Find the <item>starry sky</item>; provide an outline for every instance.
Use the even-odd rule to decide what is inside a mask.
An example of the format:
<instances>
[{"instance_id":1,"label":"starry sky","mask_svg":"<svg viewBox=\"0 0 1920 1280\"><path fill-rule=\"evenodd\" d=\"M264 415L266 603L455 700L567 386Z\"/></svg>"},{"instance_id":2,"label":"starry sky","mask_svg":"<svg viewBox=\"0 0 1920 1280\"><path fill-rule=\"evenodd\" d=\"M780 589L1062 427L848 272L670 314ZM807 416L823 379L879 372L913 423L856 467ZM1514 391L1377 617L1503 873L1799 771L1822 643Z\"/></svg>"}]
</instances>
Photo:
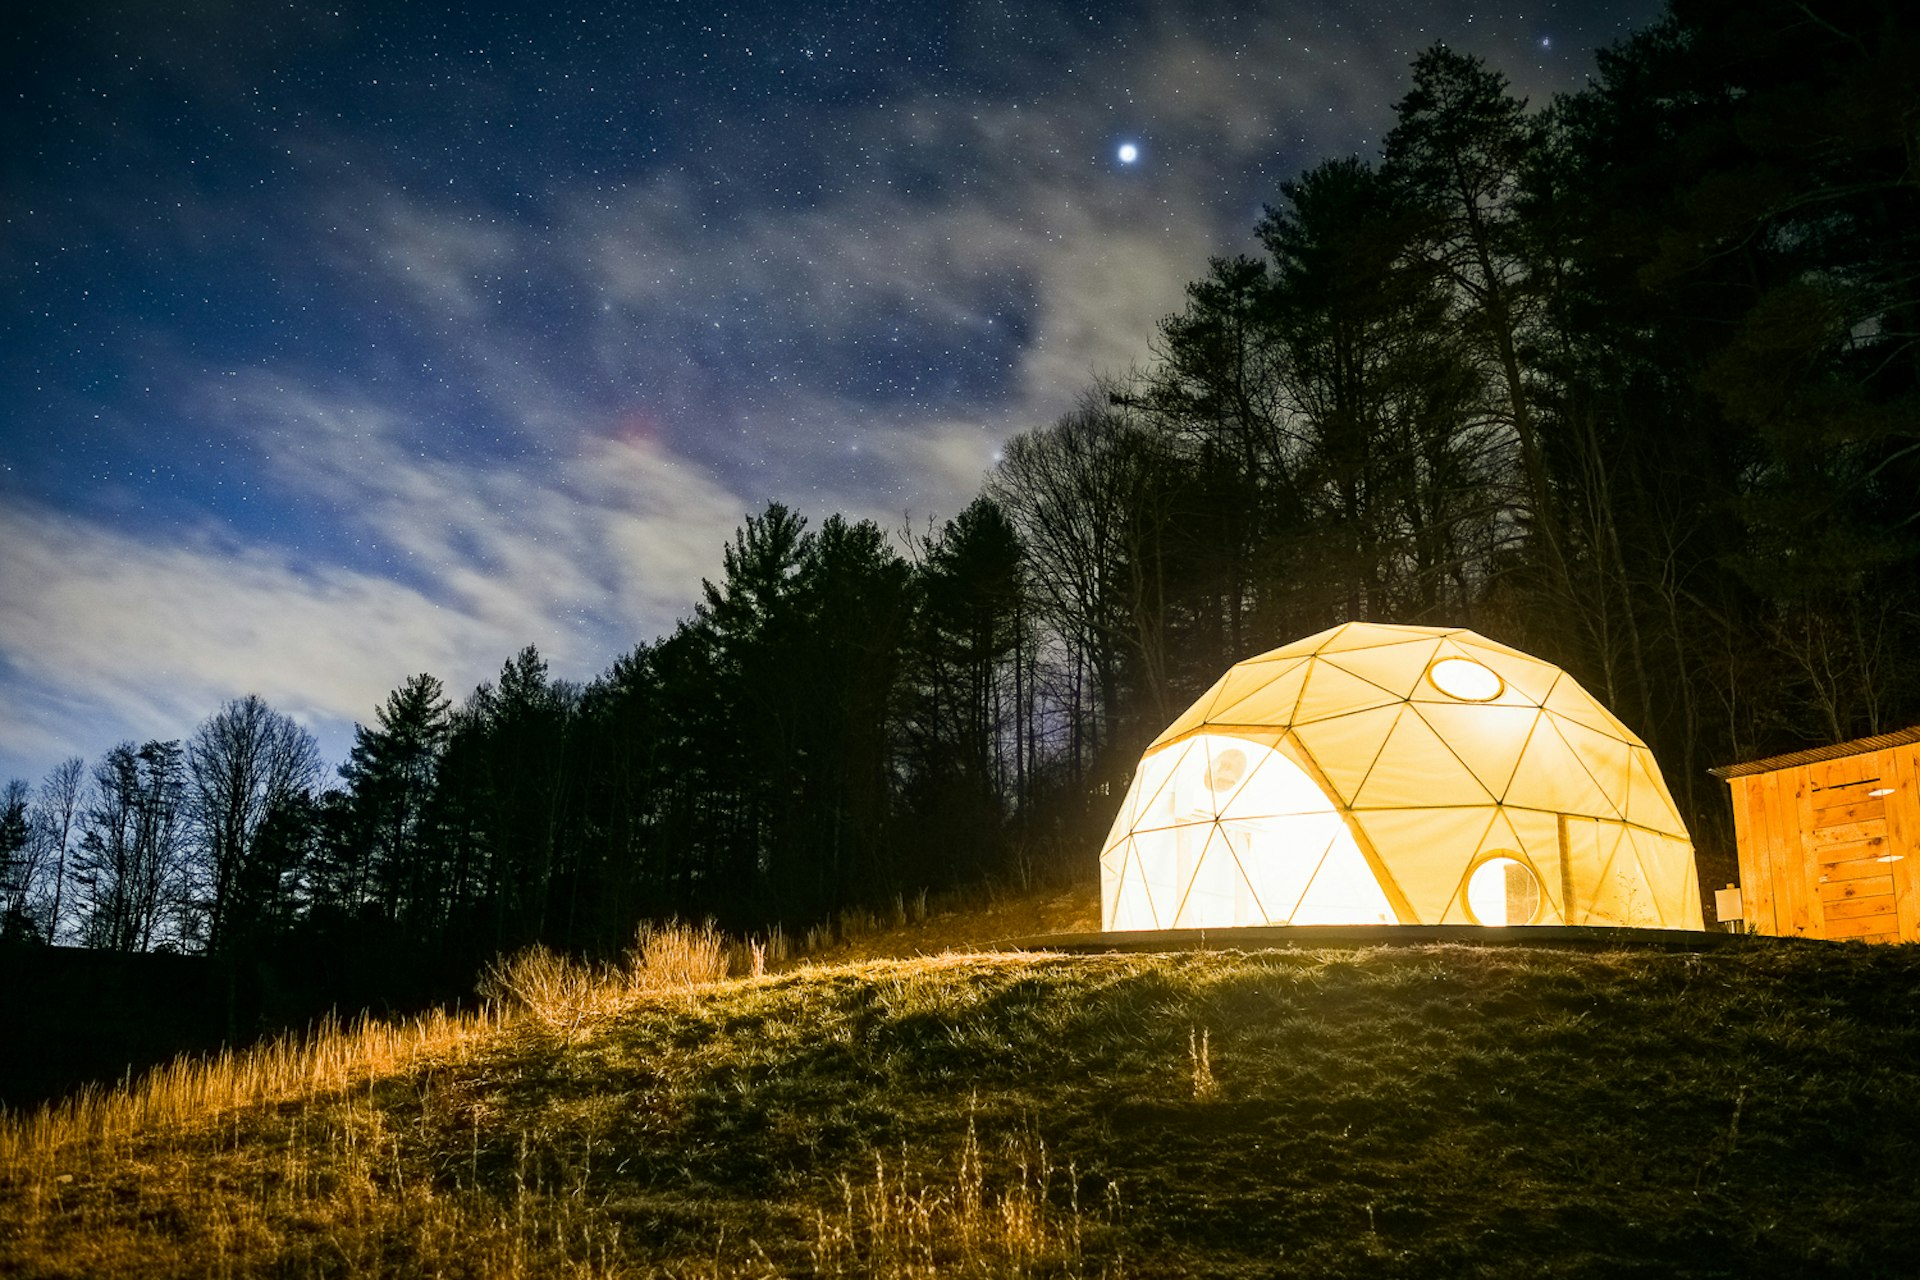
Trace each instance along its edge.
<instances>
[{"instance_id":1,"label":"starry sky","mask_svg":"<svg viewBox=\"0 0 1920 1280\"><path fill-rule=\"evenodd\" d=\"M817 521L836 510L896 529L957 514L1011 435L1053 421L1091 381L1148 359L1155 328L1212 256L1253 250L1252 225L1283 181L1325 157L1375 153L1415 53L1438 40L1489 59L1536 105L1584 83L1594 51L1657 17L1654 0L1559 0L1491 10L1462 0L1267 0L1261 3L674 3L497 5L29 0L0 38L0 776L35 780L67 754L94 759L119 740L183 736L227 698L254 691L311 727L336 762L387 691L418 670L436 673L458 698L529 642L566 678L585 680L687 614L741 517L777 498Z\"/></svg>"}]
</instances>

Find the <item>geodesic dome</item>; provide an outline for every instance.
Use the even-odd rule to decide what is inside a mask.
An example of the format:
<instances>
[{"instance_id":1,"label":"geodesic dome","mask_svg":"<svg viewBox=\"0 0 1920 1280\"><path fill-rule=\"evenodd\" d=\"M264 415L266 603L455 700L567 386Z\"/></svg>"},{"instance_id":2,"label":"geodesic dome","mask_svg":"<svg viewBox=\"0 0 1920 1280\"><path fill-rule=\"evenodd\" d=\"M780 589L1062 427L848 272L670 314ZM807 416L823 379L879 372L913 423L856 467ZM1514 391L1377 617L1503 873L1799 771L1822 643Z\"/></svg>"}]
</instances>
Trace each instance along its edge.
<instances>
[{"instance_id":1,"label":"geodesic dome","mask_svg":"<svg viewBox=\"0 0 1920 1280\"><path fill-rule=\"evenodd\" d=\"M1154 741L1143 755L1102 852L1102 926L1108 930L1225 927L1289 923L1562 924L1703 929L1692 844L1648 747L1563 670L1468 630L1348 623L1237 664Z\"/></svg>"}]
</instances>

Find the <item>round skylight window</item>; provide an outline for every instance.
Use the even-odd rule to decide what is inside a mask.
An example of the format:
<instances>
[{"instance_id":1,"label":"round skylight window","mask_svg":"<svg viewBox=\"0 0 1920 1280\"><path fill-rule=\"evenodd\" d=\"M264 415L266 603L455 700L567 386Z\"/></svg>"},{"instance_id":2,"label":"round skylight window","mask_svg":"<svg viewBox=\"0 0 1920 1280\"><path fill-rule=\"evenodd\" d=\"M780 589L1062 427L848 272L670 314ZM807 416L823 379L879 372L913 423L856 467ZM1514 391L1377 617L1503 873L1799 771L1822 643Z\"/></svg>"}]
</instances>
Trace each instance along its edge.
<instances>
[{"instance_id":1,"label":"round skylight window","mask_svg":"<svg viewBox=\"0 0 1920 1280\"><path fill-rule=\"evenodd\" d=\"M1537 878L1529 867L1512 857L1495 856L1482 863L1469 878L1466 891L1468 913L1475 922L1484 926L1528 925L1540 914L1541 888Z\"/></svg>"},{"instance_id":2,"label":"round skylight window","mask_svg":"<svg viewBox=\"0 0 1920 1280\"><path fill-rule=\"evenodd\" d=\"M1428 673L1431 683L1443 693L1460 700L1472 702L1485 702L1499 697L1504 691L1504 683L1494 671L1477 661L1460 657L1448 657L1433 663Z\"/></svg>"}]
</instances>

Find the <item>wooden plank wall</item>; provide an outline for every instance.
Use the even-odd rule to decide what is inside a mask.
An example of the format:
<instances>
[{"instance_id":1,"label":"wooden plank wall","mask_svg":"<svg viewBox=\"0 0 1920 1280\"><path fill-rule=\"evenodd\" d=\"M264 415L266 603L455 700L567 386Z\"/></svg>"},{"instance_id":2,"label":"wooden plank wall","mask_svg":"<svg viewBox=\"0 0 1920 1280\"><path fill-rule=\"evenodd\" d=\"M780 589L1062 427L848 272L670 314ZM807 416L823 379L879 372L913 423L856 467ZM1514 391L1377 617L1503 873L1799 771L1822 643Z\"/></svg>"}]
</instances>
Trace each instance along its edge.
<instances>
[{"instance_id":1,"label":"wooden plank wall","mask_svg":"<svg viewBox=\"0 0 1920 1280\"><path fill-rule=\"evenodd\" d=\"M1775 915L1773 887L1763 813L1760 809L1763 774L1730 778L1731 795L1744 919L1758 932L1771 935L1779 934Z\"/></svg>"},{"instance_id":2,"label":"wooden plank wall","mask_svg":"<svg viewBox=\"0 0 1920 1280\"><path fill-rule=\"evenodd\" d=\"M1745 917L1760 933L1880 941L1920 941L1920 743L1730 780ZM1887 788L1892 794L1874 797L1870 792Z\"/></svg>"},{"instance_id":3,"label":"wooden plank wall","mask_svg":"<svg viewBox=\"0 0 1920 1280\"><path fill-rule=\"evenodd\" d=\"M1920 942L1920 742L1892 748L1879 754L1885 758L1881 774L1883 785L1895 787L1895 793L1887 798L1886 818L1889 853L1900 857L1893 865L1899 940Z\"/></svg>"}]
</instances>

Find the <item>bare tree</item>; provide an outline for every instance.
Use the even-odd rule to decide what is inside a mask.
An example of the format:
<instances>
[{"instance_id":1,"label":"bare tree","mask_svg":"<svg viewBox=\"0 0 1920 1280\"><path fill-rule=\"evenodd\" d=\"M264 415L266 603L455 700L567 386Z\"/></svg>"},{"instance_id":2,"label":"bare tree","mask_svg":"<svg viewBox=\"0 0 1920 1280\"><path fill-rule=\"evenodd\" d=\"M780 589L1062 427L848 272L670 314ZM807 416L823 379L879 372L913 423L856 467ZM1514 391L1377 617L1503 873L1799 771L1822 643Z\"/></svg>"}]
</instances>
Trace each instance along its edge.
<instances>
[{"instance_id":1,"label":"bare tree","mask_svg":"<svg viewBox=\"0 0 1920 1280\"><path fill-rule=\"evenodd\" d=\"M246 910L239 887L247 882L261 826L271 812L315 788L323 767L315 738L289 717L272 709L259 696L251 694L228 702L200 725L186 746L199 911L205 926L205 944L208 950L221 950Z\"/></svg>"},{"instance_id":2,"label":"bare tree","mask_svg":"<svg viewBox=\"0 0 1920 1280\"><path fill-rule=\"evenodd\" d=\"M1132 408L1092 395L1051 427L1016 436L987 486L988 495L1007 513L1026 547L1037 609L1056 639L1066 671L1063 697L1072 738L1067 750L1075 775L1112 732L1121 709L1124 670L1130 657L1152 703L1165 701L1164 585L1159 540L1167 516L1164 487L1173 463L1160 441L1138 422Z\"/></svg>"},{"instance_id":3,"label":"bare tree","mask_svg":"<svg viewBox=\"0 0 1920 1280\"><path fill-rule=\"evenodd\" d=\"M50 946L56 942L65 905L64 898L70 849L85 802L86 773L83 758L71 757L54 767L40 785L36 816L39 837L53 861L51 901L47 917L47 939Z\"/></svg>"},{"instance_id":4,"label":"bare tree","mask_svg":"<svg viewBox=\"0 0 1920 1280\"><path fill-rule=\"evenodd\" d=\"M183 835L186 782L182 748L177 741L151 741L137 748L131 741L112 748L94 768L94 804L85 812L74 881L82 899L82 934L89 946L128 952L152 950L170 912L179 905L183 887Z\"/></svg>"}]
</instances>

